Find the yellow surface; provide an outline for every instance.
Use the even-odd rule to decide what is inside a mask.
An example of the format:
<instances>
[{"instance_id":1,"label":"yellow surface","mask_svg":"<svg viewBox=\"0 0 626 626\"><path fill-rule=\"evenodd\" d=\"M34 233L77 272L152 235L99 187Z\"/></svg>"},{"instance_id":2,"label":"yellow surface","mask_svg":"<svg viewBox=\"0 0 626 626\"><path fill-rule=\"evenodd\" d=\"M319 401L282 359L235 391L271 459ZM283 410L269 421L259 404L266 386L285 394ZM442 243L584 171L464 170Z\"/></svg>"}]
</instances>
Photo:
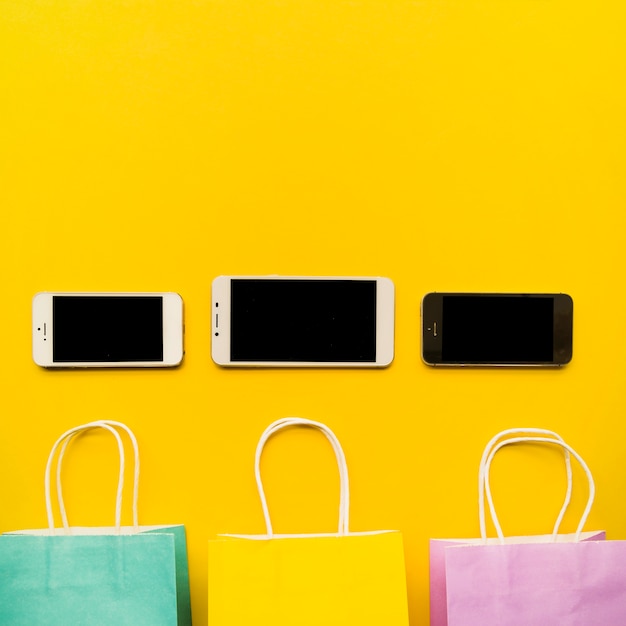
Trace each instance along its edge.
<instances>
[{"instance_id":1,"label":"yellow surface","mask_svg":"<svg viewBox=\"0 0 626 626\"><path fill-rule=\"evenodd\" d=\"M0 199L1 335L0 531L44 525L43 470L48 449L63 430L92 418L120 419L134 428L142 447L141 523L185 523L188 530L194 618L206 625L207 540L219 532L262 532L262 516L253 481L254 444L265 427L276 418L295 415L326 422L343 442L352 478L352 529L399 528L404 534L412 625L427 623L427 539L477 534L476 471L483 444L499 429L528 424L556 429L588 460L599 490L588 528L606 528L610 538L626 538L626 357L626 156L626 10L620 1L502 0L212 0L7 0L0 5ZM223 371L210 360L210 282L217 274L385 275L394 280L397 292L396 359L386 371ZM173 371L45 371L30 356L30 304L39 290L177 290L185 300L186 356L183 366ZM565 291L575 302L574 359L562 371L431 370L420 361L419 308L422 295L433 290ZM315 433L288 431L263 462L277 532L334 530L338 481L331 452ZM550 532L565 480L558 451L508 450L494 465L496 495L506 532ZM114 483L114 445L95 433L67 459L67 504L74 523L112 523ZM565 520L568 531L576 524L574 513Z\"/></svg>"}]
</instances>

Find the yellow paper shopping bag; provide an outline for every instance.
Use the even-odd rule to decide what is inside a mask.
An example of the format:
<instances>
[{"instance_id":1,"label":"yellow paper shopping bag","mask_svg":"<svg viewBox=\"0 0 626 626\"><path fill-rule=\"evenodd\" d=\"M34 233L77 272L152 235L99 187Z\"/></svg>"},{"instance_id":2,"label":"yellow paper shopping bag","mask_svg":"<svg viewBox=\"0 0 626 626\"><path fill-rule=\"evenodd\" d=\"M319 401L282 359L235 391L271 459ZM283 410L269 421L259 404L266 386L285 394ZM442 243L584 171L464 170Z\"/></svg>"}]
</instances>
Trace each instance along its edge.
<instances>
[{"instance_id":1,"label":"yellow paper shopping bag","mask_svg":"<svg viewBox=\"0 0 626 626\"><path fill-rule=\"evenodd\" d=\"M349 486L347 466L342 448L333 432L324 424L300 418L285 418L272 423L263 433L257 446L255 468L257 484L265 518L267 533L263 535L225 535L209 542L209 626L334 626L344 625L408 626L408 615L403 544L401 533L394 531L349 532ZM325 534L274 534L260 474L260 458L267 439L280 430L291 426L305 426L320 430L330 442L336 455L340 474L340 504L338 532Z\"/></svg>"}]
</instances>

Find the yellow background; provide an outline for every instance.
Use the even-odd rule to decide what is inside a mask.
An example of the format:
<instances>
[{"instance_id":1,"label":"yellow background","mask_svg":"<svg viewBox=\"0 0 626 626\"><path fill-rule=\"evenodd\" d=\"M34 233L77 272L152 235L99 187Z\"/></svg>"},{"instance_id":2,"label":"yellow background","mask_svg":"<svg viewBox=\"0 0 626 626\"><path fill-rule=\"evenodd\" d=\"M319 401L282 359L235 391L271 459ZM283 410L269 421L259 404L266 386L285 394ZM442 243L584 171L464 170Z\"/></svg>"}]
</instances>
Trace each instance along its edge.
<instances>
[{"instance_id":1,"label":"yellow background","mask_svg":"<svg viewBox=\"0 0 626 626\"><path fill-rule=\"evenodd\" d=\"M483 444L498 430L519 425L555 428L588 460L599 490L588 528L606 528L611 538L626 538L626 421L625 122L626 11L621 1L493 0L4 0L0 5L0 175L1 357L0 530L44 526L43 471L49 447L63 430L96 417L124 420L135 430L142 448L141 522L183 522L187 525L195 623L206 624L207 539L219 532L262 532L262 517L253 479L253 449L264 427L278 417L295 415L326 422L342 440L352 474L352 529L398 528L404 531L412 625L427 623L427 538L477 535L476 470ZM384 275L396 284L396 359L386 370L223 370L210 359L210 283L219 274ZM30 309L33 293L42 290L178 291L185 300L186 357L180 369L152 371L45 371L31 361ZM574 360L562 370L434 370L420 361L419 311L422 295L431 291L567 291L575 301ZM263 465L277 532L334 529L338 483L332 453L319 433L295 431L280 435L270 445ZM494 466L496 494L506 532L548 532L562 498L563 472L558 452L508 450ZM86 436L67 461L67 499L73 524L110 524L113 518L115 448L105 435ZM587 491L581 481L566 527L571 531Z\"/></svg>"}]
</instances>

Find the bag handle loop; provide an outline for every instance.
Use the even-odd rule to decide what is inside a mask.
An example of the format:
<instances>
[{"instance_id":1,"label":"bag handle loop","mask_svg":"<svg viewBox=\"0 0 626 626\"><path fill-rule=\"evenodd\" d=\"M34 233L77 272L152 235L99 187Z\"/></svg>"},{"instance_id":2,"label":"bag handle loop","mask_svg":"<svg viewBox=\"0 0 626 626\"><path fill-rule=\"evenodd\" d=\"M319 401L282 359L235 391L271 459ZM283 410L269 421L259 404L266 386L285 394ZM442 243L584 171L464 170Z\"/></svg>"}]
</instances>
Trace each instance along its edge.
<instances>
[{"instance_id":1,"label":"bag handle loop","mask_svg":"<svg viewBox=\"0 0 626 626\"><path fill-rule=\"evenodd\" d=\"M349 533L349 483L347 465L344 452L335 434L323 423L303 418L289 417L277 420L268 426L261 436L257 445L255 457L255 476L264 516L267 536L272 537L274 534L261 477L260 463L263 450L268 440L279 431L292 426L302 426L315 428L323 433L331 444L336 457L340 478L340 498L339 511L338 534L345 535Z\"/></svg>"},{"instance_id":2,"label":"bag handle loop","mask_svg":"<svg viewBox=\"0 0 626 626\"><path fill-rule=\"evenodd\" d=\"M486 538L486 530L485 507L484 501L485 493L485 466L490 452L496 443L504 437L512 435L538 435L551 437L560 441L564 441L562 437L557 433L550 430L539 428L513 428L504 430L494 436L485 447L480 461L478 481L479 519L481 537ZM555 540L564 516L571 501L572 491L572 472L570 455L568 449L563 449L567 476L567 488L565 498L554 526L552 534Z\"/></svg>"},{"instance_id":3,"label":"bag handle loop","mask_svg":"<svg viewBox=\"0 0 626 626\"><path fill-rule=\"evenodd\" d=\"M127 433L132 445L134 454L133 521L134 526L138 528L138 489L140 465L137 439L131 429L123 423L111 420L98 420L69 429L58 438L50 453L46 467L45 482L46 505L49 529L54 531L54 519L51 502L50 475L56 450L61 446L56 464L56 486L59 509L61 514L63 528L66 534L71 534L71 529L68 520L63 496L61 476L62 463L68 445L74 437L90 429L101 428L112 433L117 441L120 461L115 513L115 527L119 533L121 529L121 513L123 497L125 462L125 452L123 443L116 428L122 429Z\"/></svg>"},{"instance_id":4,"label":"bag handle loop","mask_svg":"<svg viewBox=\"0 0 626 626\"><path fill-rule=\"evenodd\" d=\"M595 484L590 469L584 460L570 445L559 439L543 437L515 437L502 441L493 447L485 463L484 471L485 473L485 489L490 510L490 514L496 530L500 543L505 544L504 536L496 513L490 486L489 476L491 463L494 457L501 448L508 445L519 443L538 443L554 445L558 445L571 454L578 461L585 473L588 481L589 489L589 493L586 505L576 530L575 537L576 542L580 540L581 534L591 509L595 496ZM483 540L486 540L486 535L482 535Z\"/></svg>"}]
</instances>

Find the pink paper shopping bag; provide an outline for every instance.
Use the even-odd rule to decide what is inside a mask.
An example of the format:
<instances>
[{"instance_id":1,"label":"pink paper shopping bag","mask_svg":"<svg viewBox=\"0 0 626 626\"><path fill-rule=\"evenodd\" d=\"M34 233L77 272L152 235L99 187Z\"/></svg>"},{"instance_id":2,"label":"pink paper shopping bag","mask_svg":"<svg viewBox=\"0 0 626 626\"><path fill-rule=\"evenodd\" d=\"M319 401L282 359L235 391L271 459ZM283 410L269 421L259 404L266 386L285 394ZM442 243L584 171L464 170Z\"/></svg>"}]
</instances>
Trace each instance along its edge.
<instances>
[{"instance_id":1,"label":"pink paper shopping bag","mask_svg":"<svg viewBox=\"0 0 626 626\"><path fill-rule=\"evenodd\" d=\"M479 502L481 539L431 540L430 555L431 626L616 626L626 624L626 542L604 540L604 532L582 532L594 498L595 488L592 476L583 459L555 433L539 429L515 429L498 434L486 447L479 470ZM504 537L494 508L489 485L489 469L494 455L504 446L523 442L557 445L564 449L568 475L567 495L552 535ZM559 535L558 530L571 496L570 454L574 456L585 470L589 483L589 499L576 533ZM484 507L485 492L498 538L486 538ZM516 436L498 442L503 436L530 433L543 436Z\"/></svg>"}]
</instances>

